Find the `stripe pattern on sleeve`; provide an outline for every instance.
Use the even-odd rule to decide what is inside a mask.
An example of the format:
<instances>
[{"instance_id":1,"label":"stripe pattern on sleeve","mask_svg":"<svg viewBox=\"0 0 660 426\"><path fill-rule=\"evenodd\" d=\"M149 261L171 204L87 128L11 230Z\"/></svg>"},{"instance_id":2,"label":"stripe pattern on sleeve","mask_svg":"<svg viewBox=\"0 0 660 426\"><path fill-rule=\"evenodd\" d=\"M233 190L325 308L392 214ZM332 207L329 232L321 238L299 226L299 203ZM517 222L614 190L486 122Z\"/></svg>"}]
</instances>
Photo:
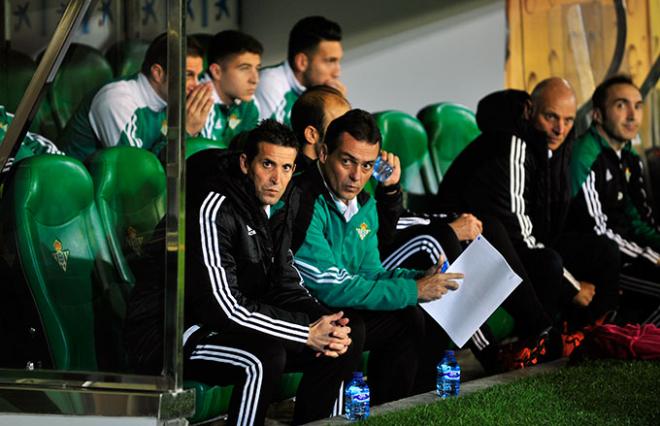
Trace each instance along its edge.
<instances>
[{"instance_id":1,"label":"stripe pattern on sleeve","mask_svg":"<svg viewBox=\"0 0 660 426\"><path fill-rule=\"evenodd\" d=\"M509 165L510 189L510 196L511 210L517 218L522 238L528 248L542 248L544 244L538 243L532 233L532 222L525 210L525 201L524 197L525 183L525 169L524 164L526 156L526 143L516 135L512 136Z\"/></svg>"},{"instance_id":2,"label":"stripe pattern on sleeve","mask_svg":"<svg viewBox=\"0 0 660 426\"><path fill-rule=\"evenodd\" d=\"M212 287L214 298L228 319L241 325L269 335L301 343L306 343L309 332L309 327L273 318L258 312L253 312L238 303L230 290L218 243L219 238L216 220L221 213L221 208L226 197L218 193L210 192L204 200L200 209L199 219L200 233L204 264L207 268L209 280Z\"/></svg>"}]
</instances>

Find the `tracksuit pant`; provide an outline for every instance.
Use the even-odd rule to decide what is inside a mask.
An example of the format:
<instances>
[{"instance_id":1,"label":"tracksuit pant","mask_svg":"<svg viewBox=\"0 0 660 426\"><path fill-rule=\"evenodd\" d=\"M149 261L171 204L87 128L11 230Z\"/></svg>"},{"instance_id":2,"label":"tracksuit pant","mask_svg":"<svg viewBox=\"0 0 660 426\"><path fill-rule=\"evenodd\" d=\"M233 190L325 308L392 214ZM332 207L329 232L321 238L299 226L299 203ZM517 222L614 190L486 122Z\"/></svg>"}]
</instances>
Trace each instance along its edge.
<instances>
[{"instance_id":1,"label":"tracksuit pant","mask_svg":"<svg viewBox=\"0 0 660 426\"><path fill-rule=\"evenodd\" d=\"M282 374L288 370L304 372L297 392L293 423L301 424L340 413L342 402L342 383L350 381L353 372L359 369L364 343L364 327L359 326L359 320L351 321L351 335L352 343L347 352L338 358L320 357L306 347L301 351L295 351L286 341L239 326L225 332L203 332L201 336L192 336L184 345L184 378L212 385L234 385L228 413L228 425L263 425L268 406Z\"/></svg>"}]
</instances>

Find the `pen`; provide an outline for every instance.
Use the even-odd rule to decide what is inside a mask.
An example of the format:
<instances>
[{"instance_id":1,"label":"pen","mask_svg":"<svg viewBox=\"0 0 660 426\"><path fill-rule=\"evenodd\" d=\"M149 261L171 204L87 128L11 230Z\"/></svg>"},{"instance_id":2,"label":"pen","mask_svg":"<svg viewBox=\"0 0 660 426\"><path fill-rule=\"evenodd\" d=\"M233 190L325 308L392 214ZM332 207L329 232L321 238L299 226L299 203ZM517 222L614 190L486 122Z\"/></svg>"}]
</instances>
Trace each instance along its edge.
<instances>
[{"instance_id":1,"label":"pen","mask_svg":"<svg viewBox=\"0 0 660 426\"><path fill-rule=\"evenodd\" d=\"M449 264L447 260L445 259L441 267L440 272L441 273L445 273L449 267Z\"/></svg>"}]
</instances>

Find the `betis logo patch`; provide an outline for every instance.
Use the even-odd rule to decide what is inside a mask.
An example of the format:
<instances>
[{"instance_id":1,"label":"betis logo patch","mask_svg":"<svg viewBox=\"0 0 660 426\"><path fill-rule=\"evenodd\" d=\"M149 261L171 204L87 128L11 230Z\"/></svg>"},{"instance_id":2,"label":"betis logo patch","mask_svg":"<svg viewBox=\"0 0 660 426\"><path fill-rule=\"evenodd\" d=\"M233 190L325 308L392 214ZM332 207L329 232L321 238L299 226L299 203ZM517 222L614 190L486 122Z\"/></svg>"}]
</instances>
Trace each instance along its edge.
<instances>
[{"instance_id":1,"label":"betis logo patch","mask_svg":"<svg viewBox=\"0 0 660 426\"><path fill-rule=\"evenodd\" d=\"M162 135L167 136L168 126L166 118L165 120L163 120L161 124L161 128L160 130Z\"/></svg>"},{"instance_id":2,"label":"betis logo patch","mask_svg":"<svg viewBox=\"0 0 660 426\"><path fill-rule=\"evenodd\" d=\"M231 129L234 129L240 124L241 120L242 119L238 118L235 114L233 114L229 117L228 122L228 124Z\"/></svg>"},{"instance_id":3,"label":"betis logo patch","mask_svg":"<svg viewBox=\"0 0 660 426\"><path fill-rule=\"evenodd\" d=\"M630 168L626 167L625 170L625 176L626 182L630 182L631 172Z\"/></svg>"},{"instance_id":4,"label":"betis logo patch","mask_svg":"<svg viewBox=\"0 0 660 426\"><path fill-rule=\"evenodd\" d=\"M368 227L366 223L363 223L359 226L361 227L355 228L355 229L359 236L362 241L371 231Z\"/></svg>"},{"instance_id":5,"label":"betis logo patch","mask_svg":"<svg viewBox=\"0 0 660 426\"><path fill-rule=\"evenodd\" d=\"M142 251L143 237L139 236L137 231L133 227L129 226L126 233L126 239L129 246L138 256L142 256L143 252Z\"/></svg>"},{"instance_id":6,"label":"betis logo patch","mask_svg":"<svg viewBox=\"0 0 660 426\"><path fill-rule=\"evenodd\" d=\"M65 273L66 272L68 263L68 259L70 251L67 249L63 249L63 244L58 240L53 241L53 247L55 251L52 255L55 260Z\"/></svg>"}]
</instances>

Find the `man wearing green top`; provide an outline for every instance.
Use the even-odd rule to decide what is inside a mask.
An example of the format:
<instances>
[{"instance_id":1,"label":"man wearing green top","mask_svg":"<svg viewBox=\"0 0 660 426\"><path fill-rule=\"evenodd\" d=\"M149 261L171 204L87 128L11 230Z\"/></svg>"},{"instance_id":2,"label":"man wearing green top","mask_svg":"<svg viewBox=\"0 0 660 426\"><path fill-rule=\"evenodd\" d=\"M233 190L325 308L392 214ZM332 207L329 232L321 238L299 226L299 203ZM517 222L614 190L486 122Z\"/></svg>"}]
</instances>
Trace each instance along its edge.
<instances>
[{"instance_id":1,"label":"man wearing green top","mask_svg":"<svg viewBox=\"0 0 660 426\"><path fill-rule=\"evenodd\" d=\"M213 107L201 132L202 137L220 142L227 147L232 138L241 132L251 130L257 126L259 119L259 112L255 103L254 97L259 79L259 70L263 48L260 42L248 35L234 30L228 30L217 33L211 41L207 56L208 60L208 70L202 81L210 81L214 89L213 94Z\"/></svg>"},{"instance_id":2,"label":"man wearing green top","mask_svg":"<svg viewBox=\"0 0 660 426\"><path fill-rule=\"evenodd\" d=\"M15 158L10 158L1 173L8 172L13 164L25 158L41 154L63 154L51 141L40 135L35 133L27 132L16 154ZM7 129L13 118L13 114L7 112L4 106L0 105L0 144L4 141Z\"/></svg>"},{"instance_id":3,"label":"man wearing green top","mask_svg":"<svg viewBox=\"0 0 660 426\"><path fill-rule=\"evenodd\" d=\"M339 79L341 71L340 63L343 53L341 42L342 34L340 26L336 23L319 16L310 16L302 19L295 24L291 31L289 36L287 60L276 66L263 68L260 74L261 82L257 90L256 96L261 118L272 118L290 127L290 111L298 97L309 87L320 85L326 85L336 88L345 96L346 88Z\"/></svg>"},{"instance_id":4,"label":"man wearing green top","mask_svg":"<svg viewBox=\"0 0 660 426\"><path fill-rule=\"evenodd\" d=\"M132 146L147 149L157 154L166 143L167 123L167 36L163 33L153 41L146 52L141 72L130 77L112 82L104 86L95 94L82 103L67 125L57 144L68 154L82 161L99 149L121 145ZM189 37L187 41L186 64L186 132L192 136L198 135L205 123L213 103L211 95L212 89L209 84L202 85L198 84L198 77L203 69L203 50L193 38Z\"/></svg>"},{"instance_id":5,"label":"man wearing green top","mask_svg":"<svg viewBox=\"0 0 660 426\"><path fill-rule=\"evenodd\" d=\"M294 222L292 242L295 264L304 279L304 284L317 299L331 307L345 309L364 321L366 332L365 349L371 351L368 369L373 404L378 404L430 390L434 386L435 367L446 347L447 338L439 327L417 306L418 302L434 300L459 286L454 280L462 278L462 274L438 273L437 266L426 272L403 269L386 270L381 264L378 247L378 218L375 200L362 190L372 174L373 165L380 152L381 138L377 125L370 114L361 110L352 110L331 122L319 154L319 161L298 177L290 199L300 196Z\"/></svg>"},{"instance_id":6,"label":"man wearing green top","mask_svg":"<svg viewBox=\"0 0 660 426\"><path fill-rule=\"evenodd\" d=\"M622 280L621 287L625 292L622 302L624 309L627 302L626 293L645 295L634 300L635 312L642 315L630 319L660 324L660 309L656 309L660 295L660 232L645 220L640 213L640 204L635 194L644 193L644 183L640 159L631 147L631 140L636 137L642 119L643 105L641 93L629 77L620 75L609 78L597 87L592 97L593 109L593 125L575 143L571 164L573 201L567 226L605 236L617 243L623 263L622 274L629 278Z\"/></svg>"}]
</instances>

